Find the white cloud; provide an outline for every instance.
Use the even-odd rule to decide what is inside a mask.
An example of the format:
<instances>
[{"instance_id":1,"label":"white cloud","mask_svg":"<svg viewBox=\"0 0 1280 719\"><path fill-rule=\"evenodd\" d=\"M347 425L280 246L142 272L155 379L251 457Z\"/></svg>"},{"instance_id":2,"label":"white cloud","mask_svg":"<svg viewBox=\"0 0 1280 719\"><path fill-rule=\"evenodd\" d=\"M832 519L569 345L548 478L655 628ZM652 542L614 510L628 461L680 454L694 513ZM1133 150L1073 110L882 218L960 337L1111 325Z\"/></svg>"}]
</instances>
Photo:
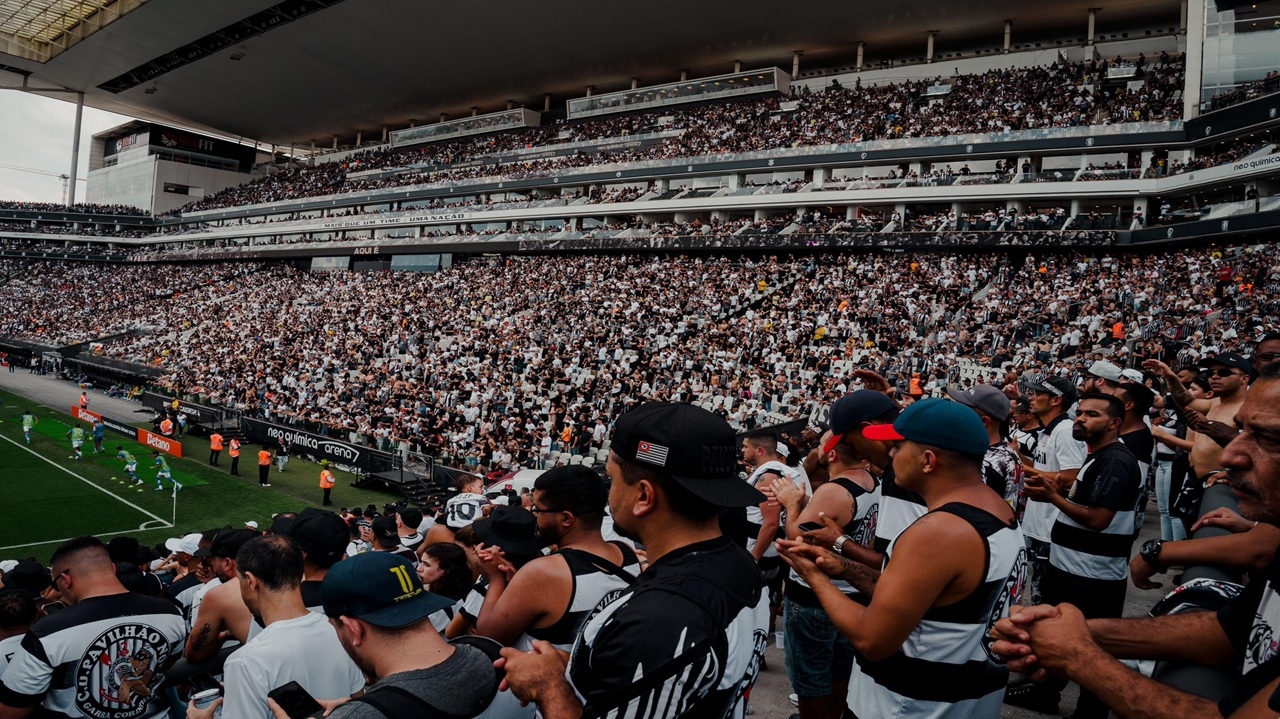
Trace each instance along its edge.
<instances>
[{"instance_id":1,"label":"white cloud","mask_svg":"<svg viewBox=\"0 0 1280 719\"><path fill-rule=\"evenodd\" d=\"M19 166L62 174L70 171L72 137L76 107L73 102L15 91L0 91L0 164ZM49 202L61 202L63 198L61 179L30 173L0 168L0 199L9 200ZM131 120L125 116L86 107L83 114L79 166L79 177L87 177L89 151L92 135ZM77 191L78 200L84 200L86 183L81 182Z\"/></svg>"}]
</instances>

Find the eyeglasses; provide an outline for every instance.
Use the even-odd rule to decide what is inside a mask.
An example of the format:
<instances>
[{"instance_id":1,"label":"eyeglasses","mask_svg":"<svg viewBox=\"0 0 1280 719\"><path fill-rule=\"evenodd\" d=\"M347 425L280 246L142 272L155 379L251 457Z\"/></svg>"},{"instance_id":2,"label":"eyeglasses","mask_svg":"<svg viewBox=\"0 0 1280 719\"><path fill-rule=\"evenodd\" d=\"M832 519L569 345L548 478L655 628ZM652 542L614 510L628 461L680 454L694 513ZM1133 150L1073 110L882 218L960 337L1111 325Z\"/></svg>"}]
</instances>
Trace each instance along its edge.
<instances>
[{"instance_id":1,"label":"eyeglasses","mask_svg":"<svg viewBox=\"0 0 1280 719\"><path fill-rule=\"evenodd\" d=\"M1227 369L1210 370L1205 370L1205 375L1209 377L1228 378L1237 375L1237 372L1231 369Z\"/></svg>"},{"instance_id":2,"label":"eyeglasses","mask_svg":"<svg viewBox=\"0 0 1280 719\"><path fill-rule=\"evenodd\" d=\"M549 513L558 513L566 510L561 510L545 509L531 506L528 511L532 514L536 516L540 514Z\"/></svg>"}]
</instances>

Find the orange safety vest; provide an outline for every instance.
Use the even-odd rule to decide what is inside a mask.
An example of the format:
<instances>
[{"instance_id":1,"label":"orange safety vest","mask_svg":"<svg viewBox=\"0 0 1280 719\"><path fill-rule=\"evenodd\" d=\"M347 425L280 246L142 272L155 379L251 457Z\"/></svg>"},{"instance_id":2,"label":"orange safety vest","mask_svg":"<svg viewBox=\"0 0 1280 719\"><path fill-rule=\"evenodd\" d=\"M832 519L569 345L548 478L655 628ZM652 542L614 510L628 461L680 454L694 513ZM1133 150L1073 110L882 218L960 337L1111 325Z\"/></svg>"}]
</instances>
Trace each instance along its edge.
<instances>
[{"instance_id":1,"label":"orange safety vest","mask_svg":"<svg viewBox=\"0 0 1280 719\"><path fill-rule=\"evenodd\" d=\"M330 489L334 487L335 483L334 475L328 469L324 469L320 474L320 478L319 487L322 489Z\"/></svg>"},{"instance_id":2,"label":"orange safety vest","mask_svg":"<svg viewBox=\"0 0 1280 719\"><path fill-rule=\"evenodd\" d=\"M172 434L173 430L173 422L167 418L161 421L160 428L161 434L166 435Z\"/></svg>"},{"instance_id":3,"label":"orange safety vest","mask_svg":"<svg viewBox=\"0 0 1280 719\"><path fill-rule=\"evenodd\" d=\"M82 393L79 401L81 409L87 408L89 401L86 395Z\"/></svg>"},{"instance_id":4,"label":"orange safety vest","mask_svg":"<svg viewBox=\"0 0 1280 719\"><path fill-rule=\"evenodd\" d=\"M267 450L263 450L259 451L258 456L258 464L261 466L269 466L271 462L271 453Z\"/></svg>"},{"instance_id":5,"label":"orange safety vest","mask_svg":"<svg viewBox=\"0 0 1280 719\"><path fill-rule=\"evenodd\" d=\"M1118 322L1112 326L1112 335L1113 339L1120 340L1125 339L1126 334L1125 329L1125 324Z\"/></svg>"},{"instance_id":6,"label":"orange safety vest","mask_svg":"<svg viewBox=\"0 0 1280 719\"><path fill-rule=\"evenodd\" d=\"M223 437L216 432L210 436L210 450L219 451L223 449Z\"/></svg>"},{"instance_id":7,"label":"orange safety vest","mask_svg":"<svg viewBox=\"0 0 1280 719\"><path fill-rule=\"evenodd\" d=\"M229 449L229 456L234 458L240 456L240 444L237 439L233 438L230 442Z\"/></svg>"},{"instance_id":8,"label":"orange safety vest","mask_svg":"<svg viewBox=\"0 0 1280 719\"><path fill-rule=\"evenodd\" d=\"M922 395L923 393L920 380L917 378L912 378L909 383L909 395Z\"/></svg>"}]
</instances>

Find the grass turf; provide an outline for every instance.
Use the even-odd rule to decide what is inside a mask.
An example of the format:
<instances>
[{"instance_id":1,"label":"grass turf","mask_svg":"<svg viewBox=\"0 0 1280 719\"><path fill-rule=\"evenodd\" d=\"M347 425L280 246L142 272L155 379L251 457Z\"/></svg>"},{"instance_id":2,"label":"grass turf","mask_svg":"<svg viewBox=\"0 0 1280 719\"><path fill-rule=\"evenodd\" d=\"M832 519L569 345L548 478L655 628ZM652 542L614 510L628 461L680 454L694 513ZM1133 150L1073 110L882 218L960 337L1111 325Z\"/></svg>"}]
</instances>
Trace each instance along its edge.
<instances>
[{"instance_id":1,"label":"grass turf","mask_svg":"<svg viewBox=\"0 0 1280 719\"><path fill-rule=\"evenodd\" d=\"M294 456L282 474L272 465L269 479L272 488L257 485L257 445L243 445L239 477L229 476L230 459L224 450L218 467L208 466L208 439L188 436L181 439L184 459L167 457L174 478L185 486L176 499L176 526L170 527L175 502L167 482L164 491L155 491L155 470L151 468L151 450L124 436L109 430L103 444L108 452L94 456L92 439L86 440L81 461L72 460L67 432L73 422L69 416L0 390L0 468L0 494L13 515L20 511L24 521L0 522L0 560L32 557L45 562L62 540L86 534L101 535L105 541L116 535L134 536L147 546L181 534L256 520L265 529L273 514L320 505L319 465ZM350 487L354 475L335 471L338 480L332 495L336 506L361 506L403 499L399 494ZM143 485L136 489L115 455L119 445L136 456ZM39 417L29 448L25 443L19 417L26 407Z\"/></svg>"}]
</instances>

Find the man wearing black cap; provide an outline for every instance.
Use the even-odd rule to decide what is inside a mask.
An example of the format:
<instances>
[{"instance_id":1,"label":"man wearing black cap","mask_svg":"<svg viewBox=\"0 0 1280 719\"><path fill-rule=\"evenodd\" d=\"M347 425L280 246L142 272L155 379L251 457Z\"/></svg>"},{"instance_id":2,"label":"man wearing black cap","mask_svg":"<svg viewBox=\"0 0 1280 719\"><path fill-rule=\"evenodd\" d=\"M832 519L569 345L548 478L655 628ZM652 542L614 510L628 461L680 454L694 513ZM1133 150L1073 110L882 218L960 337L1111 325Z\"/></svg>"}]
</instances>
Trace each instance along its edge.
<instances>
[{"instance_id":1,"label":"man wearing black cap","mask_svg":"<svg viewBox=\"0 0 1280 719\"><path fill-rule=\"evenodd\" d=\"M894 443L893 464L899 484L925 498L929 511L905 530L889 547L882 573L804 542L780 542L781 555L807 581L837 628L857 649L856 665L849 686L848 707L858 718L924 716L934 719L997 719L1009 673L982 641L995 621L1006 614L1025 575L1025 547L1010 506L984 483L981 461L988 447L988 436L975 412L957 403L934 399L915 402L891 424L863 428L864 438ZM865 607L846 596L828 576L841 576L871 598Z\"/></svg>"},{"instance_id":2,"label":"man wearing black cap","mask_svg":"<svg viewBox=\"0 0 1280 719\"><path fill-rule=\"evenodd\" d=\"M327 573L344 555L348 542L347 524L335 513L308 507L288 528L286 534L295 540L303 552L304 572L300 589L305 606L312 612L321 612L321 584Z\"/></svg>"},{"instance_id":3,"label":"man wearing black cap","mask_svg":"<svg viewBox=\"0 0 1280 719\"><path fill-rule=\"evenodd\" d=\"M737 477L735 434L726 421L693 405L654 402L641 405L618 418L606 470L612 482L609 503L617 532L644 543L651 563L635 584L599 606L583 623L568 663L547 642L534 642L532 654L503 649L507 681L520 699L535 702L548 719L614 714L659 717L742 717L745 694L756 680L767 639L768 602L758 569L747 552L719 532L718 510L760 504L764 496Z\"/></svg>"},{"instance_id":4,"label":"man wearing black cap","mask_svg":"<svg viewBox=\"0 0 1280 719\"><path fill-rule=\"evenodd\" d=\"M34 595L19 589L6 588L0 591L0 676L2 676L11 658L17 651L25 634L38 615Z\"/></svg>"},{"instance_id":5,"label":"man wearing black cap","mask_svg":"<svg viewBox=\"0 0 1280 719\"><path fill-rule=\"evenodd\" d=\"M49 585L51 576L49 570L35 560L22 560L12 569L0 576L0 588L22 590L34 597L38 598Z\"/></svg>"},{"instance_id":6,"label":"man wearing black cap","mask_svg":"<svg viewBox=\"0 0 1280 719\"><path fill-rule=\"evenodd\" d=\"M1031 386L1030 408L1043 428L1036 446L1033 467L1023 467L1027 482L1032 482L1034 477L1043 477L1049 486L1069 486L1085 461L1085 443L1073 438L1069 410L1076 403L1077 393L1075 385L1067 378L1053 377ZM1028 544L1031 577L1028 589L1032 603L1039 603L1042 591L1041 584L1048 569L1052 529L1058 513L1053 504L1028 496L1022 528Z\"/></svg>"},{"instance_id":7,"label":"man wearing black cap","mask_svg":"<svg viewBox=\"0 0 1280 719\"><path fill-rule=\"evenodd\" d=\"M388 552L404 558L416 567L417 561L417 556L415 552L402 544L397 529L396 518L383 516L372 520L371 527L373 537L372 546L373 552Z\"/></svg>"},{"instance_id":8,"label":"man wearing black cap","mask_svg":"<svg viewBox=\"0 0 1280 719\"><path fill-rule=\"evenodd\" d=\"M340 704L330 712L327 719L384 719L391 717L476 716L494 697L496 676L487 654L467 644L449 646L434 629L428 616L453 604L453 600L427 592L406 560L386 553L366 553L349 559L330 572L323 584L324 608L350 658L369 675L379 677L378 681L363 697ZM271 706L275 717L290 719L278 706ZM318 699L329 709L334 704L326 696Z\"/></svg>"},{"instance_id":9,"label":"man wearing black cap","mask_svg":"<svg viewBox=\"0 0 1280 719\"><path fill-rule=\"evenodd\" d=\"M1146 360L1142 367L1159 374L1163 377L1174 400L1182 410L1190 428L1198 433L1189 455L1192 471L1202 483L1224 472L1220 459L1223 446L1235 437L1234 419L1243 403L1249 385L1256 373L1253 363L1236 353L1228 352L1207 359L1203 364L1201 374L1207 377L1214 396L1208 399L1195 399L1169 366L1157 360Z\"/></svg>"},{"instance_id":10,"label":"man wearing black cap","mask_svg":"<svg viewBox=\"0 0 1280 719\"><path fill-rule=\"evenodd\" d=\"M189 663L195 664L208 660L218 651L223 631L227 631L238 641L245 642L262 627L254 622L252 615L242 598L239 586L235 580L238 576L237 552L248 542L259 535L248 529L237 530L223 529L215 534L209 547L198 549L195 556L208 559L215 578L202 586L209 587L197 605L193 601L191 633L187 640L185 656Z\"/></svg>"}]
</instances>

